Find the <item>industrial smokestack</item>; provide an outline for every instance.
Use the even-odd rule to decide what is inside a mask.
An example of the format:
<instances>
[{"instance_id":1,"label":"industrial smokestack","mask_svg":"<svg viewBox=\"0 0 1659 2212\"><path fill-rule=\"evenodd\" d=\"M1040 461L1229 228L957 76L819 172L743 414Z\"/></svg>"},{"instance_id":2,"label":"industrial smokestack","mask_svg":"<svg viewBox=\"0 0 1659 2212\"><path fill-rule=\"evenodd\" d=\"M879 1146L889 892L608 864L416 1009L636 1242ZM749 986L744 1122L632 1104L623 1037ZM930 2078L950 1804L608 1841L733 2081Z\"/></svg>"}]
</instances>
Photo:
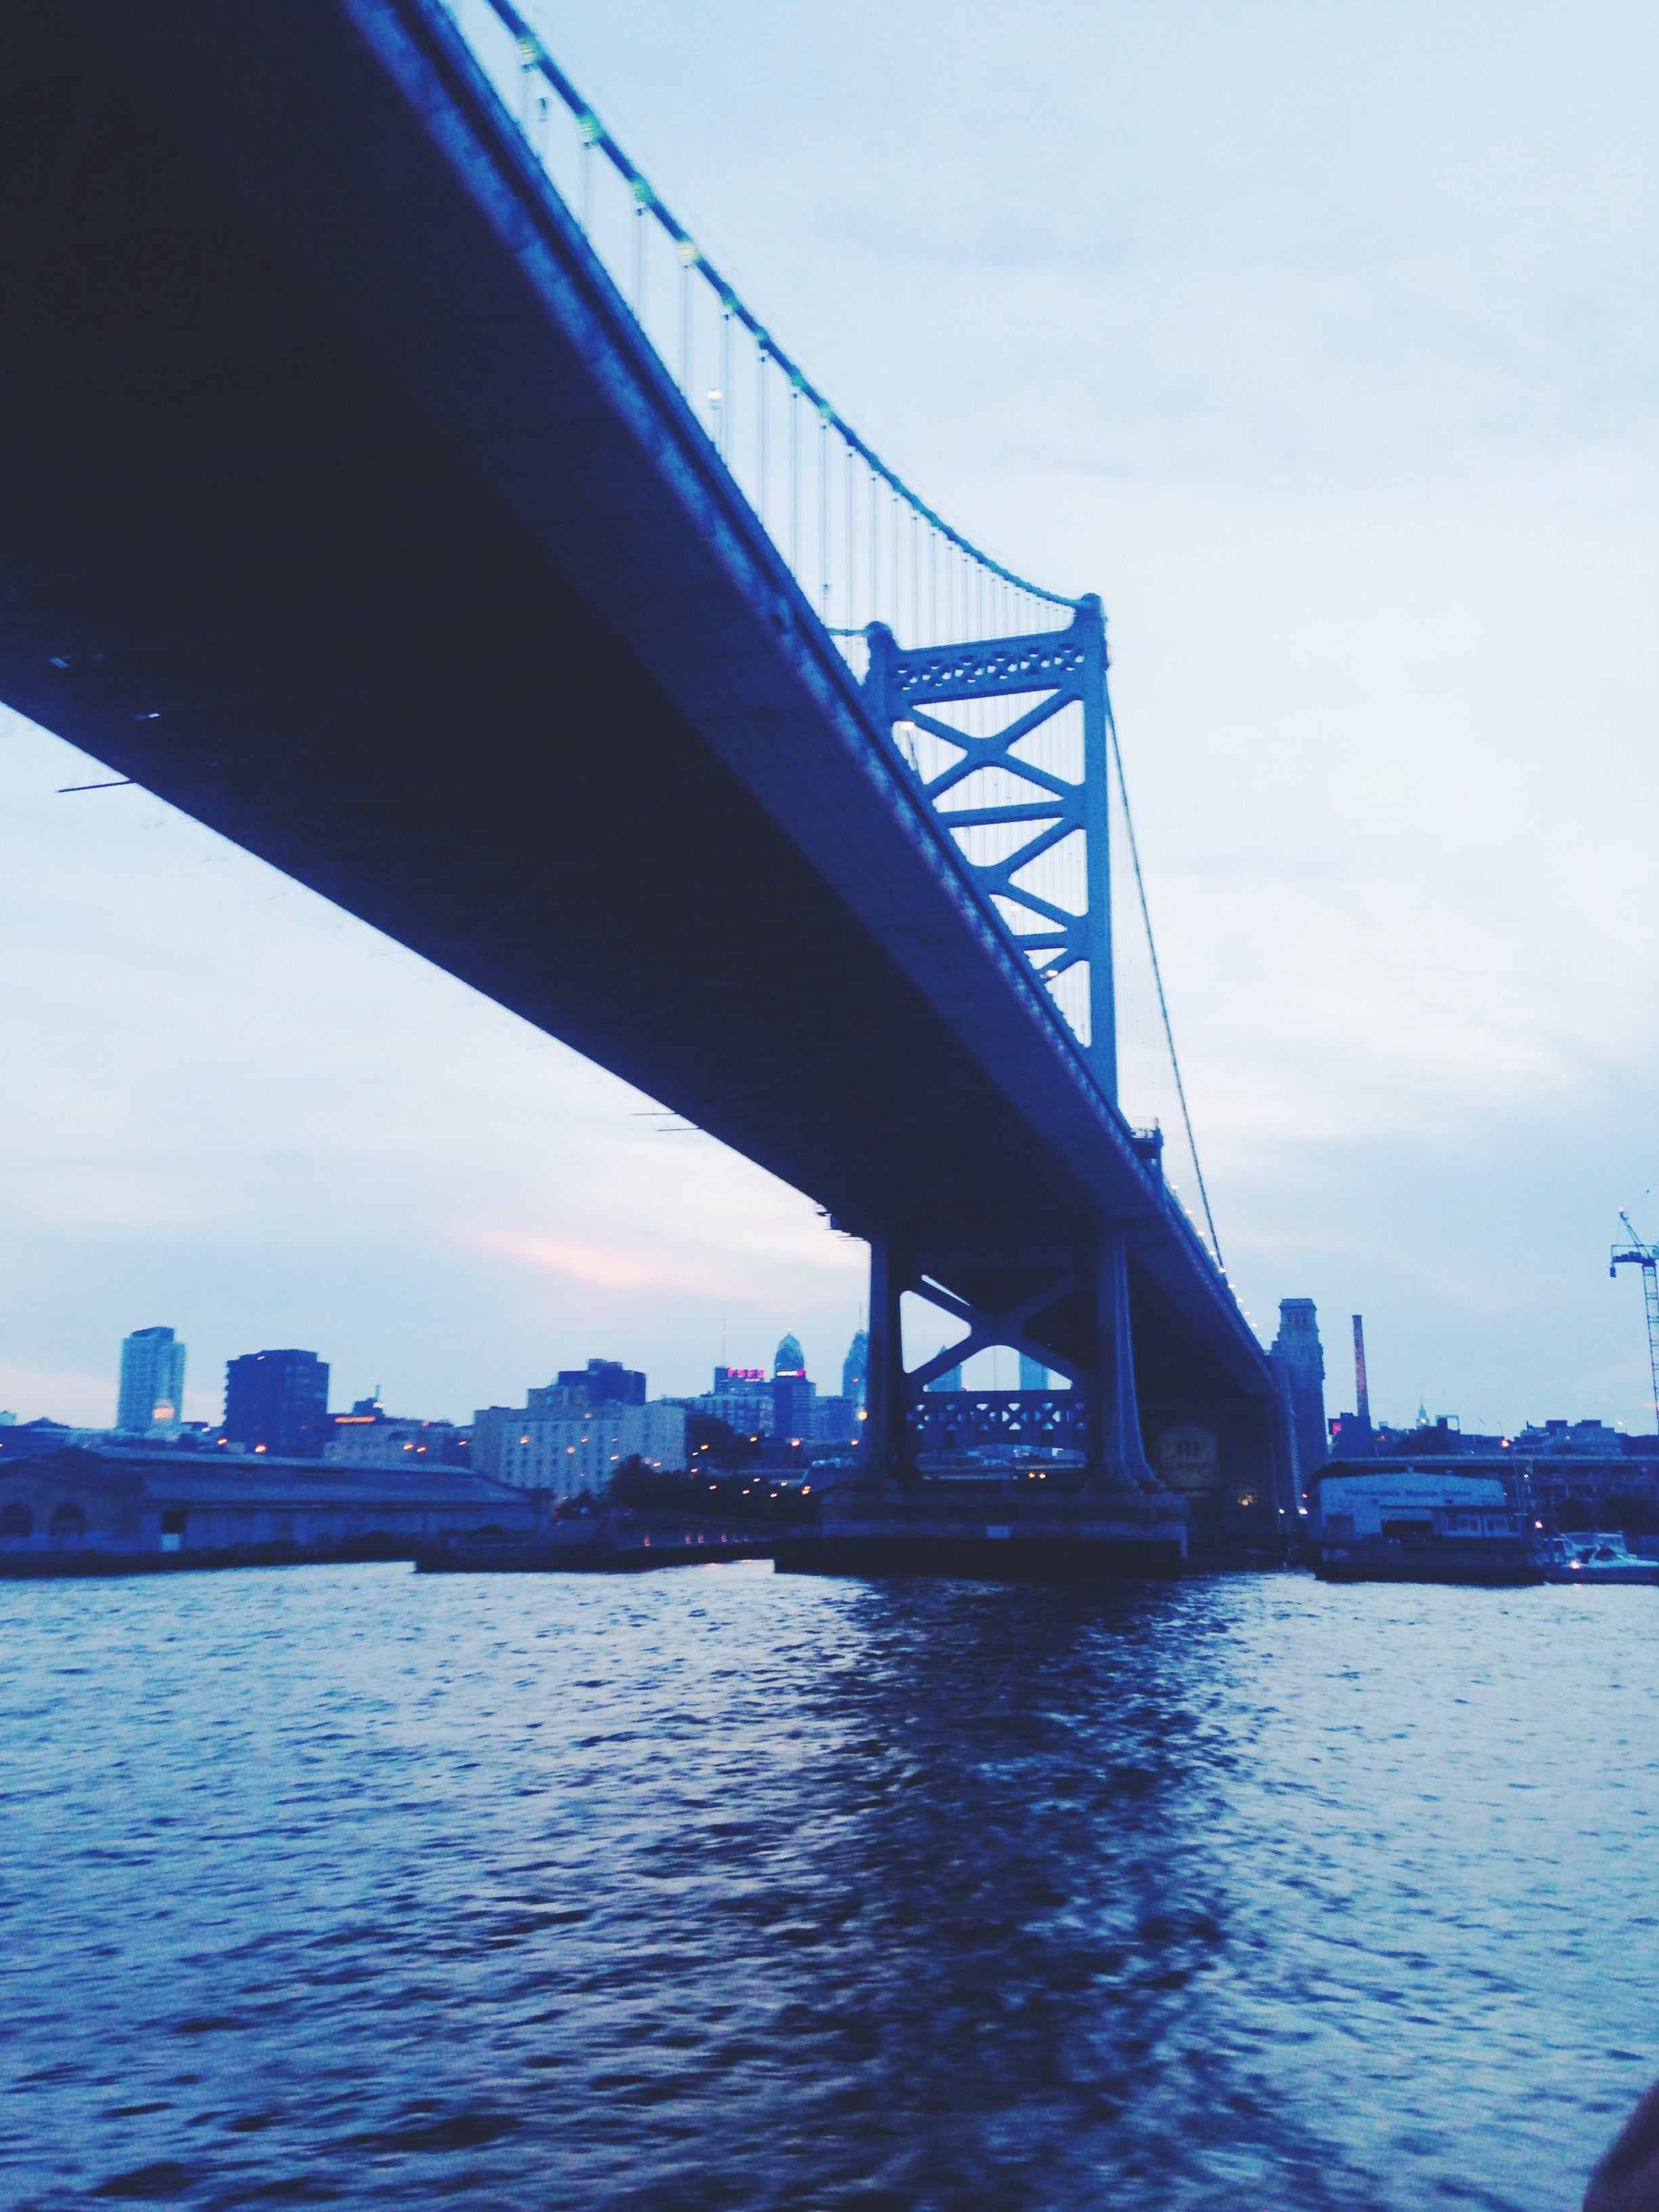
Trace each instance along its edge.
<instances>
[{"instance_id":1,"label":"industrial smokestack","mask_svg":"<svg viewBox=\"0 0 1659 2212\"><path fill-rule=\"evenodd\" d=\"M1356 1387L1356 1411L1360 1422L1369 1425L1370 1419L1363 1328L1363 1316L1356 1313L1352 1317L1353 1347Z\"/></svg>"}]
</instances>

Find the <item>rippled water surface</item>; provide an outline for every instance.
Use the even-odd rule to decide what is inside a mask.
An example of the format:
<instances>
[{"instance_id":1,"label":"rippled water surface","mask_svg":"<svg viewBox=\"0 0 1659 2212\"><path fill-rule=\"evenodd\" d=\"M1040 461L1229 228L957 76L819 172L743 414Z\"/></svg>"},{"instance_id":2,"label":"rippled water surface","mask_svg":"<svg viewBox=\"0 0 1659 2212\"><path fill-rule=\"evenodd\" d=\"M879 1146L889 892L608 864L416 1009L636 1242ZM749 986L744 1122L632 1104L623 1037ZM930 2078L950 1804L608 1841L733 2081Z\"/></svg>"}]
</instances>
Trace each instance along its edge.
<instances>
[{"instance_id":1,"label":"rippled water surface","mask_svg":"<svg viewBox=\"0 0 1659 2212\"><path fill-rule=\"evenodd\" d=\"M0 2028L7 2057L0 2202L39 2209L148 2202L895 2212L916 2208L1161 2208L1500 2207L1560 2212L1659 2059L1659 1591L1326 1589L1301 1577L1227 1578L1093 1598L974 1585L821 1582L738 1565L634 1577L418 1577L399 1566L0 1586Z\"/></svg>"}]
</instances>

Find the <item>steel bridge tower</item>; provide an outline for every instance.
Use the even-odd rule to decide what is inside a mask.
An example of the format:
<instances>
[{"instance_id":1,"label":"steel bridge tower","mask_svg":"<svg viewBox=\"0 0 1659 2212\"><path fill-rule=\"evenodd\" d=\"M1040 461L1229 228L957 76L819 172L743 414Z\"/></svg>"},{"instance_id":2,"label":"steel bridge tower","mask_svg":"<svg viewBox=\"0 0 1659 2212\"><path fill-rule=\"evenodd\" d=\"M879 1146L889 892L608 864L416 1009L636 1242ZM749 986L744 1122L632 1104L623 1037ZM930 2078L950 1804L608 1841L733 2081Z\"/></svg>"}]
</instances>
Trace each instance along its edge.
<instances>
[{"instance_id":1,"label":"steel bridge tower","mask_svg":"<svg viewBox=\"0 0 1659 2212\"><path fill-rule=\"evenodd\" d=\"M1117 1068L1111 922L1109 659L1101 600L1086 595L1065 629L918 648L902 648L884 623L868 625L865 702L894 760L951 836L989 911L1045 986L1073 975L1072 1018L1079 1048L1105 1101L1117 1107ZM1079 1234L1064 1261L1030 1272L1018 1296L992 1304L958 1295L919 1268L902 1234L872 1235L869 1445L872 1464L908 1479L918 1449L965 1400L986 1401L986 1393L925 1393L928 1385L983 1349L1008 1346L1026 1362L1066 1376L1069 1392L1022 1393L998 1409L1028 1449L1039 1437L1083 1451L1089 1474L1116 1489L1158 1489L1144 1449L1137 1401L1125 1227L1112 1223ZM904 1369L899 1303L908 1290L964 1323L968 1335L910 1371ZM1033 865L1076 836L1083 839L1082 905L1040 892L1029 879ZM1066 775L1032 759L1029 741L1073 707L1081 726L1080 774ZM992 827L1023 830L994 857L973 860L958 834ZM1161 1136L1127 1137L1162 1201ZM1005 796L978 805L967 787L984 771L1002 771ZM932 774L899 733L914 731L936 741ZM974 720L961 708L1012 700L1019 708ZM1067 1349L1042 1340L1061 1312ZM1084 1316L1085 1352L1080 1358L1077 1320Z\"/></svg>"}]
</instances>

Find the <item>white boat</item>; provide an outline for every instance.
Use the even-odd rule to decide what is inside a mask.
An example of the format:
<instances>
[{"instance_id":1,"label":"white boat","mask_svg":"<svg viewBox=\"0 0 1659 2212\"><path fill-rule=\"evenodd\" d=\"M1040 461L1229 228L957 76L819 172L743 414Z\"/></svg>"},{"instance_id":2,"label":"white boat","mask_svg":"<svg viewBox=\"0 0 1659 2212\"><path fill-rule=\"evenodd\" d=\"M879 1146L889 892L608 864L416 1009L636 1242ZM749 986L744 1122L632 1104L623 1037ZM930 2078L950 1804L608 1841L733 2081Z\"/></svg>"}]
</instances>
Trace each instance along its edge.
<instances>
[{"instance_id":1,"label":"white boat","mask_svg":"<svg viewBox=\"0 0 1659 2212\"><path fill-rule=\"evenodd\" d=\"M1616 1533L1577 1534L1549 1539L1544 1562L1545 1580L1552 1583L1659 1584L1659 1562L1631 1552L1622 1534Z\"/></svg>"}]
</instances>

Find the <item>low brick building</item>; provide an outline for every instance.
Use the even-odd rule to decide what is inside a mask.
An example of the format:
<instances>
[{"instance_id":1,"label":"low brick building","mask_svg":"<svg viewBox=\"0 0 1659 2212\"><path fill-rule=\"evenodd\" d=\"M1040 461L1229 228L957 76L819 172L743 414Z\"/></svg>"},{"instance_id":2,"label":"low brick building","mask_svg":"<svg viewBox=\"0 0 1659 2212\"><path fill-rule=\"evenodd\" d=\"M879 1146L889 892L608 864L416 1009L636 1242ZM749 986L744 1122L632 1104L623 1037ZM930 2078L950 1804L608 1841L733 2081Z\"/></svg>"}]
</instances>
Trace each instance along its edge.
<instances>
[{"instance_id":1,"label":"low brick building","mask_svg":"<svg viewBox=\"0 0 1659 2212\"><path fill-rule=\"evenodd\" d=\"M264 1455L68 1447L0 1468L0 1576L109 1571L309 1559L406 1555L421 1541L475 1531L511 1535L532 1532L544 1516L543 1502L511 1486L453 1467L362 1469Z\"/></svg>"}]
</instances>

